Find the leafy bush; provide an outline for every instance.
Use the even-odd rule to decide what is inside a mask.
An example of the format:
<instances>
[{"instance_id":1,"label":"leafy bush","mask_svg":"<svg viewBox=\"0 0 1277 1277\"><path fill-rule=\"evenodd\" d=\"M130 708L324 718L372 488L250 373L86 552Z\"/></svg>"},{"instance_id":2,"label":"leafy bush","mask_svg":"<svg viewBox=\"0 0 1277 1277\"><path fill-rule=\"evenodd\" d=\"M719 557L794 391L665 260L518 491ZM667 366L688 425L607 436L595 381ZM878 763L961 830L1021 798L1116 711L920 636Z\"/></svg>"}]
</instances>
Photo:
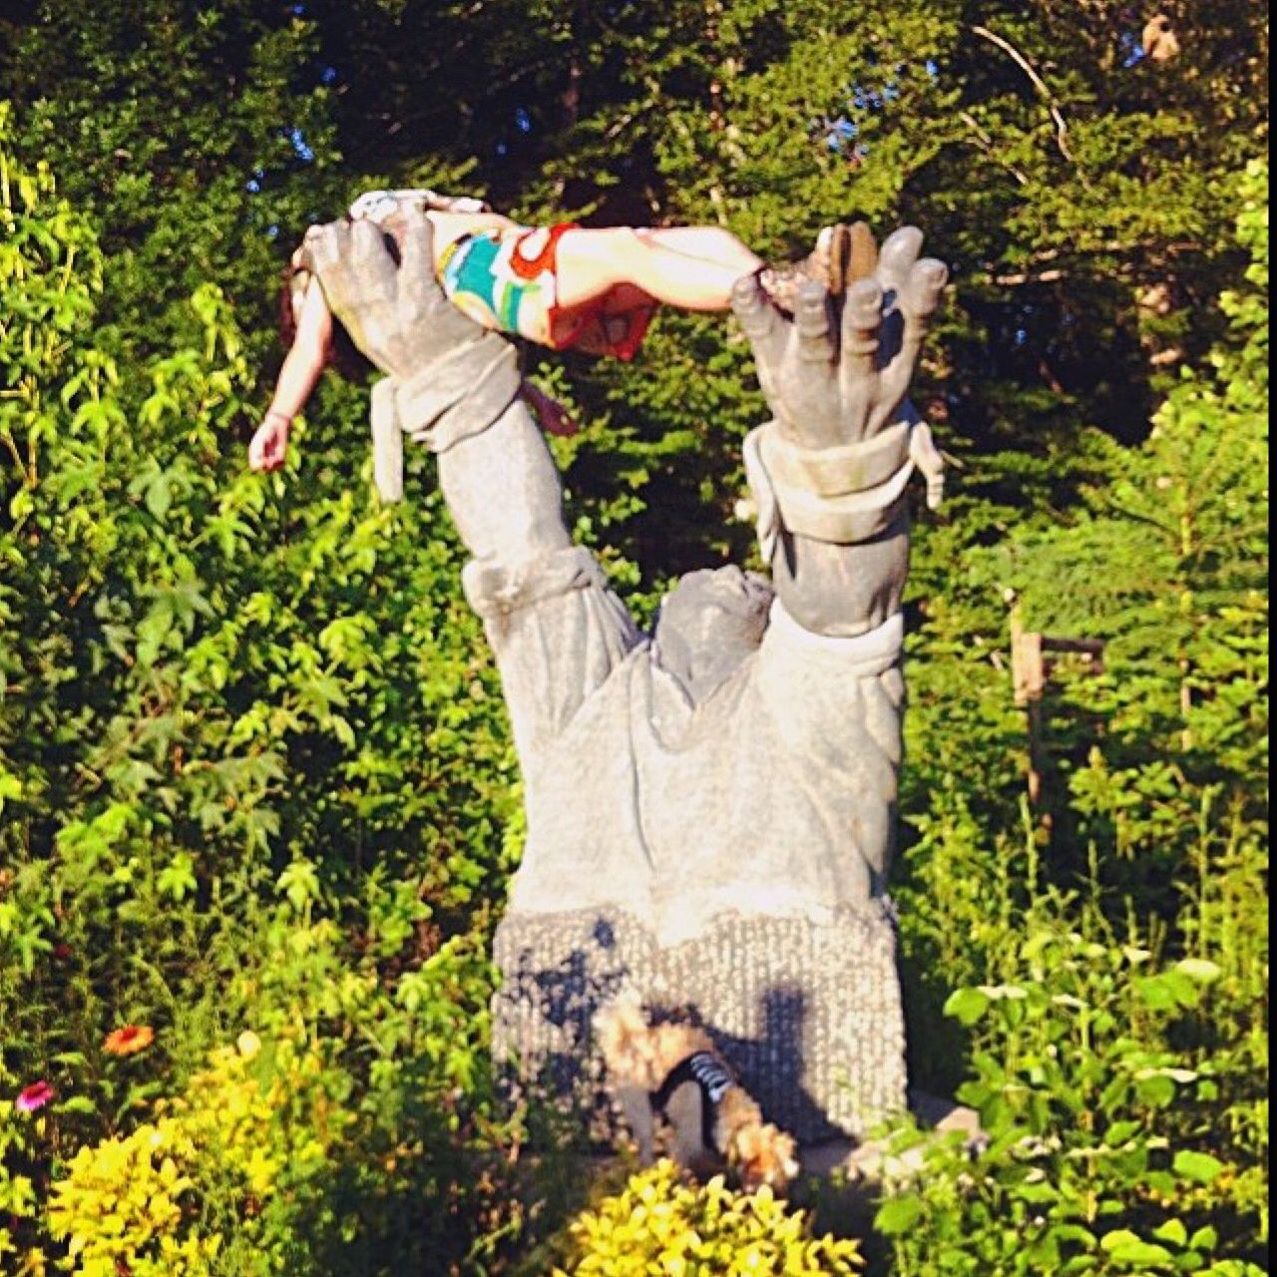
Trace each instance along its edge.
<instances>
[{"instance_id":1,"label":"leafy bush","mask_svg":"<svg viewBox=\"0 0 1277 1277\"><path fill-rule=\"evenodd\" d=\"M325 1164L330 1146L341 1139L353 1116L332 1102L320 1053L284 1039L264 1043L248 1030L234 1047L214 1051L207 1067L191 1077L186 1093L171 1103L157 1102L155 1119L136 1126L130 1133L79 1149L53 1188L48 1212L52 1237L67 1240L71 1271L83 1277L110 1277L122 1270L148 1277L202 1277L229 1269L217 1263L232 1228L237 1250L249 1244L255 1253L251 1267L235 1257L232 1271L289 1272L270 1228L273 1203L284 1186L303 1184Z\"/></svg>"},{"instance_id":2,"label":"leafy bush","mask_svg":"<svg viewBox=\"0 0 1277 1277\"><path fill-rule=\"evenodd\" d=\"M812 1236L812 1222L805 1212L788 1207L765 1186L753 1194L730 1191L719 1176L700 1186L685 1182L672 1162L664 1160L633 1176L620 1192L607 1198L572 1222L569 1229L577 1251L565 1269L555 1269L560 1277L638 1277L642 1274L676 1274L682 1277L731 1277L759 1274L848 1277L861 1269L860 1249L854 1241Z\"/></svg>"},{"instance_id":3,"label":"leafy bush","mask_svg":"<svg viewBox=\"0 0 1277 1277\"><path fill-rule=\"evenodd\" d=\"M989 1146L973 1161L956 1142L931 1149L918 1186L892 1197L878 1212L877 1226L892 1237L900 1272L1005 1274L1158 1271L1226 1273L1211 1257L1248 1246L1236 1223L1255 1208L1239 1183L1249 1168L1224 1162L1207 1149L1220 1147L1207 1114L1221 1105L1217 1067L1206 1054L1170 1047L1170 1028L1207 1002L1221 971L1213 963L1189 958L1158 970L1147 949L1111 947L1077 934L1038 930L1019 947L1021 975L1014 983L960 989L950 997L947 1010L975 1033L974 1074L957 1095L979 1111ZM914 1133L898 1137L902 1148L920 1138Z\"/></svg>"},{"instance_id":4,"label":"leafy bush","mask_svg":"<svg viewBox=\"0 0 1277 1277\"><path fill-rule=\"evenodd\" d=\"M1267 313L1258 296L1267 283L1266 166L1255 164L1239 180L1239 239L1251 258L1244 285L1221 301L1233 328L1204 371L1183 373L1139 449L1098 448L1106 470L1075 517L1021 528L992 547L966 550L967 572L943 598L929 599L914 673L912 821L916 832L900 894L903 945L915 977L914 1077L947 1088L979 1109L992 1143L973 1163L955 1146L930 1151L924 1181L889 1201L878 1216L902 1273L1253 1272L1267 1249L1267 784L1266 490ZM1002 590L1013 585L1033 628L1107 640L1101 677L1057 673L1037 719L1044 795L1035 808L1025 796L1026 721L1009 699Z\"/></svg>"}]
</instances>

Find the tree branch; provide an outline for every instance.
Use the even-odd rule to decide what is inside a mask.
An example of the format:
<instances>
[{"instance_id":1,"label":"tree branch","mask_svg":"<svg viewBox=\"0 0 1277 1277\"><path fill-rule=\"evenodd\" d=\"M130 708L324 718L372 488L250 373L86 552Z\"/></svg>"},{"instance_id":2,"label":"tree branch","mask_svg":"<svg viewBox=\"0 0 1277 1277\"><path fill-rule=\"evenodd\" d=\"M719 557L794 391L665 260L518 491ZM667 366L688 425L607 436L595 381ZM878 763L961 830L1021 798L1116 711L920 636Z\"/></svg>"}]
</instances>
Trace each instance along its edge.
<instances>
[{"instance_id":1,"label":"tree branch","mask_svg":"<svg viewBox=\"0 0 1277 1277\"><path fill-rule=\"evenodd\" d=\"M1065 159L1076 165L1075 160L1069 148L1067 138L1068 131L1067 124L1047 85L1024 56L1008 41L982 26L974 25L971 29L975 34L999 47L1016 62L1043 96L1056 127L1056 144Z\"/></svg>"},{"instance_id":2,"label":"tree branch","mask_svg":"<svg viewBox=\"0 0 1277 1277\"><path fill-rule=\"evenodd\" d=\"M1013 165L1006 164L997 155L993 140L970 113L964 110L959 113L959 118L962 122L966 123L976 136L978 144L981 150L1007 169L1020 185L1024 186L1028 184L1028 179L1022 172Z\"/></svg>"}]
</instances>

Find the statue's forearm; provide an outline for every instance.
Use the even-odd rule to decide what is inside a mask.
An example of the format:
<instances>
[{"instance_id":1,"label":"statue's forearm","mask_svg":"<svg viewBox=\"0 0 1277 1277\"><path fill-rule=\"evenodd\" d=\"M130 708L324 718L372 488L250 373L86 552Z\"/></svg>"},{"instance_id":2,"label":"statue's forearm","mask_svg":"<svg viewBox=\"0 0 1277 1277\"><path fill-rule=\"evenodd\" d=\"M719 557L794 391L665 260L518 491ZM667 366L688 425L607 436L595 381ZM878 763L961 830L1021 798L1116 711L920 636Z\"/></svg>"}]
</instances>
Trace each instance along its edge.
<instances>
[{"instance_id":1,"label":"statue's forearm","mask_svg":"<svg viewBox=\"0 0 1277 1277\"><path fill-rule=\"evenodd\" d=\"M909 515L903 512L883 534L869 541L846 545L824 542L785 532L779 536L772 562L773 580L782 605L799 624L812 632L834 636L852 636L874 628L900 610L908 566L909 546Z\"/></svg>"},{"instance_id":2,"label":"statue's forearm","mask_svg":"<svg viewBox=\"0 0 1277 1277\"><path fill-rule=\"evenodd\" d=\"M438 454L440 485L464 544L476 559L509 565L569 547L572 542L563 519L562 492L558 470L522 398L515 398L491 427L461 440Z\"/></svg>"}]
</instances>

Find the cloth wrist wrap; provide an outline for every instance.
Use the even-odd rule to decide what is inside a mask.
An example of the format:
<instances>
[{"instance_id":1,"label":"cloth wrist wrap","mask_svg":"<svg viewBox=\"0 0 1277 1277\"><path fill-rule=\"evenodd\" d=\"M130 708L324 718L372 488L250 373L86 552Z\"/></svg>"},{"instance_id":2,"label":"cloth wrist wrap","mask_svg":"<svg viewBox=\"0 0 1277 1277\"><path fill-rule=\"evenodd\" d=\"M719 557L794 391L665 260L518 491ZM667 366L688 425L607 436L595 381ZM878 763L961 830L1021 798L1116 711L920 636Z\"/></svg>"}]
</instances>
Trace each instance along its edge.
<instances>
[{"instance_id":1,"label":"cloth wrist wrap","mask_svg":"<svg viewBox=\"0 0 1277 1277\"><path fill-rule=\"evenodd\" d=\"M490 347L478 352L473 344L456 348L407 380L388 376L373 387L370 406L375 482L381 498L389 503L403 499L403 438L405 434L435 453L443 451L463 439L484 431L498 419L517 395L521 379L514 347L499 339Z\"/></svg>"},{"instance_id":2,"label":"cloth wrist wrap","mask_svg":"<svg viewBox=\"0 0 1277 1277\"><path fill-rule=\"evenodd\" d=\"M897 517L909 477L917 466L927 479L927 503L931 509L939 505L943 488L943 460L934 445L929 428L922 421L897 423L868 439L829 449L809 449L786 440L774 420L755 429L746 438L743 451L746 473L756 510L757 531L764 560L770 563L781 528L812 539L837 544L851 544L868 540L884 532Z\"/></svg>"}]
</instances>

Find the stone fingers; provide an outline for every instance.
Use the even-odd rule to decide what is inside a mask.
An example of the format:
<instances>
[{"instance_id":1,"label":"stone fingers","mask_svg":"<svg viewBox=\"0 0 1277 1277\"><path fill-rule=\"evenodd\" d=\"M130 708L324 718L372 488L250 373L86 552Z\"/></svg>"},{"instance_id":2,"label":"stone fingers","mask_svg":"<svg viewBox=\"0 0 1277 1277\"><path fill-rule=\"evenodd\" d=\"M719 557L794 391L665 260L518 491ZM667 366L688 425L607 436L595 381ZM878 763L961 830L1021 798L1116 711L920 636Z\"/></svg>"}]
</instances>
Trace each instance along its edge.
<instances>
[{"instance_id":1,"label":"stone fingers","mask_svg":"<svg viewBox=\"0 0 1277 1277\"><path fill-rule=\"evenodd\" d=\"M326 224L310 226L305 233L302 246L296 259L298 265L325 279L331 278L340 272L349 241L349 224L344 222L335 222Z\"/></svg>"},{"instance_id":2,"label":"stone fingers","mask_svg":"<svg viewBox=\"0 0 1277 1277\"><path fill-rule=\"evenodd\" d=\"M881 287L875 279L862 279L853 284L847 295L843 313L842 368L844 378L859 379L875 374L884 295Z\"/></svg>"},{"instance_id":3,"label":"stone fingers","mask_svg":"<svg viewBox=\"0 0 1277 1277\"><path fill-rule=\"evenodd\" d=\"M782 357L787 337L787 325L767 297L756 274L748 274L741 277L733 286L731 294L732 309L753 349L760 371L760 381L769 378Z\"/></svg>"},{"instance_id":4,"label":"stone fingers","mask_svg":"<svg viewBox=\"0 0 1277 1277\"><path fill-rule=\"evenodd\" d=\"M948 280L948 270L944 263L934 258L923 258L915 264L902 295L907 313L925 321L933 314L938 307L943 290Z\"/></svg>"},{"instance_id":5,"label":"stone fingers","mask_svg":"<svg viewBox=\"0 0 1277 1277\"><path fill-rule=\"evenodd\" d=\"M916 358L928 328L930 318L937 308L948 274L945 265L932 257L916 261L903 282L898 295L897 306L902 323L900 355L911 364Z\"/></svg>"},{"instance_id":6,"label":"stone fingers","mask_svg":"<svg viewBox=\"0 0 1277 1277\"><path fill-rule=\"evenodd\" d=\"M404 209L401 265L398 272L399 312L405 325L409 327L429 324L439 345L458 346L484 337L484 329L448 298L436 272L435 227L420 203L413 203Z\"/></svg>"},{"instance_id":7,"label":"stone fingers","mask_svg":"<svg viewBox=\"0 0 1277 1277\"><path fill-rule=\"evenodd\" d=\"M396 297L398 269L385 241L385 232L374 223L366 219L359 219L352 224L350 236L350 270L359 282L362 300L392 301Z\"/></svg>"},{"instance_id":8,"label":"stone fingers","mask_svg":"<svg viewBox=\"0 0 1277 1277\"><path fill-rule=\"evenodd\" d=\"M826 289L815 281L805 281L799 285L794 321L793 346L801 363L816 363L828 365L835 354L830 339L830 319Z\"/></svg>"},{"instance_id":9,"label":"stone fingers","mask_svg":"<svg viewBox=\"0 0 1277 1277\"><path fill-rule=\"evenodd\" d=\"M923 240L922 232L917 227L907 226L896 230L884 241L879 254L876 275L885 288L899 297L904 288L919 254Z\"/></svg>"},{"instance_id":10,"label":"stone fingers","mask_svg":"<svg viewBox=\"0 0 1277 1277\"><path fill-rule=\"evenodd\" d=\"M426 278L434 281L434 229L420 205L414 202L405 208L403 216L404 231L401 255L401 271L406 279Z\"/></svg>"},{"instance_id":11,"label":"stone fingers","mask_svg":"<svg viewBox=\"0 0 1277 1277\"><path fill-rule=\"evenodd\" d=\"M366 230L378 234L371 224L340 221L310 227L305 234L300 256L302 266L313 271L320 283L331 311L345 323L350 309L393 297L393 265L381 244L369 244ZM373 268L377 251L386 259L392 271L390 278Z\"/></svg>"},{"instance_id":12,"label":"stone fingers","mask_svg":"<svg viewBox=\"0 0 1277 1277\"><path fill-rule=\"evenodd\" d=\"M898 297L898 309L901 327L900 348L883 372L883 402L894 407L894 402L905 395L933 314L937 309L949 272L943 263L933 258L924 258L914 262L900 286Z\"/></svg>"}]
</instances>

